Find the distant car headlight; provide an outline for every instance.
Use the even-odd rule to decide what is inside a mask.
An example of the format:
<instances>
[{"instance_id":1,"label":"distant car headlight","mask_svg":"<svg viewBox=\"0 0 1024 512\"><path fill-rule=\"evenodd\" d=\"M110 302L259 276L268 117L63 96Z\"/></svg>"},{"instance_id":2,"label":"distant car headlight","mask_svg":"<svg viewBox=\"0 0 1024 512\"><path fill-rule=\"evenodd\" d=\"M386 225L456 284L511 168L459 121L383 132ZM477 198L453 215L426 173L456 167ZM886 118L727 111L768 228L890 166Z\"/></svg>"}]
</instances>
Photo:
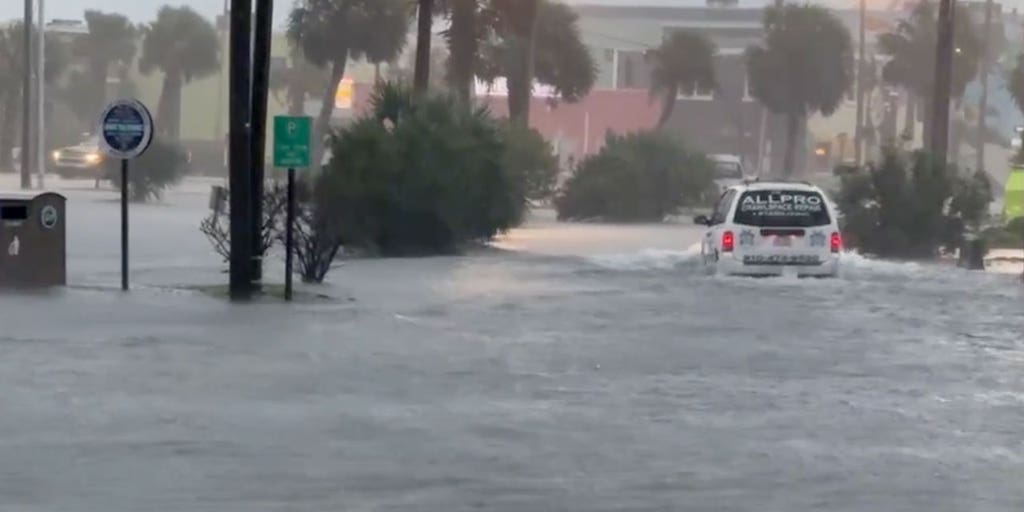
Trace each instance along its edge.
<instances>
[{"instance_id":1,"label":"distant car headlight","mask_svg":"<svg viewBox=\"0 0 1024 512\"><path fill-rule=\"evenodd\" d=\"M102 159L102 155L98 153L91 153L85 156L85 161L89 164L94 164L99 163Z\"/></svg>"},{"instance_id":2,"label":"distant car headlight","mask_svg":"<svg viewBox=\"0 0 1024 512\"><path fill-rule=\"evenodd\" d=\"M52 152L52 157L54 161L55 161L59 160L62 156L62 152L60 150L56 150Z\"/></svg>"}]
</instances>

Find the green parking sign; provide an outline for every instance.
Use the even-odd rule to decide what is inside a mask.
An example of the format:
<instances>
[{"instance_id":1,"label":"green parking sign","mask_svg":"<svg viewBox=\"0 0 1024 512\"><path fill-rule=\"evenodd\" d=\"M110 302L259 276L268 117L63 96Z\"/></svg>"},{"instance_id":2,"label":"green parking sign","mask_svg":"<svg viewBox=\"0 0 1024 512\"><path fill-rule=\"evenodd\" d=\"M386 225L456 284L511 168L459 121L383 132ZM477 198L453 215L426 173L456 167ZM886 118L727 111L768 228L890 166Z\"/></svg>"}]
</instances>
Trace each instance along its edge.
<instances>
[{"instance_id":1,"label":"green parking sign","mask_svg":"<svg viewBox=\"0 0 1024 512\"><path fill-rule=\"evenodd\" d=\"M307 168L311 166L311 143L312 121L310 117L275 116L274 121L274 151L273 158L275 167L284 168Z\"/></svg>"}]
</instances>

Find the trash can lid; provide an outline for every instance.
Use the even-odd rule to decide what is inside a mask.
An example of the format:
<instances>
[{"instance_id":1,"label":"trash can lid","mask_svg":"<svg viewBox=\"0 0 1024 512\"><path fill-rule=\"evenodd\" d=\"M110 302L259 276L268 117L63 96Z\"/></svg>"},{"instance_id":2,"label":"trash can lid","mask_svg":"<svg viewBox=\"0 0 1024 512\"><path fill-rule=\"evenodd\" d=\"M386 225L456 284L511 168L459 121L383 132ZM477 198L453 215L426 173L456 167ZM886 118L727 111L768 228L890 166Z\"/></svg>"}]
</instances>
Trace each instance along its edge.
<instances>
[{"instance_id":1,"label":"trash can lid","mask_svg":"<svg viewBox=\"0 0 1024 512\"><path fill-rule=\"evenodd\" d=\"M51 191L44 191L40 192L30 191L8 191L0 190L0 200L6 200L29 201L33 200L39 197L50 195L56 196L62 199L66 200L65 196L59 193Z\"/></svg>"}]
</instances>

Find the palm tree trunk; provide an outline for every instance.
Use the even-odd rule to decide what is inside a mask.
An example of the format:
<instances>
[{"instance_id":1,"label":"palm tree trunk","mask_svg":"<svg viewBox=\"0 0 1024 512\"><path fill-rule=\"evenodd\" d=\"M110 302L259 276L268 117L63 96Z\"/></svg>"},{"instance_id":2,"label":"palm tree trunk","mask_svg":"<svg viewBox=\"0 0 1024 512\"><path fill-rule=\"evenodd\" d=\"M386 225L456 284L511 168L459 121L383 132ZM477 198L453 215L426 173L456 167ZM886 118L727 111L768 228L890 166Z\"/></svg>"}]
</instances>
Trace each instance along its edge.
<instances>
[{"instance_id":1,"label":"palm tree trunk","mask_svg":"<svg viewBox=\"0 0 1024 512\"><path fill-rule=\"evenodd\" d=\"M331 117L334 111L335 99L340 82L344 74L347 63L347 57L343 57L332 64L330 78L325 90L320 111L316 120L313 144L313 164L318 170L324 154L325 135L329 133ZM347 55L347 52L339 52L339 55Z\"/></svg>"},{"instance_id":2,"label":"palm tree trunk","mask_svg":"<svg viewBox=\"0 0 1024 512\"><path fill-rule=\"evenodd\" d=\"M931 96L923 96L921 99L921 103L918 107L923 114L922 119L922 143L923 147L930 149L933 130L933 110L930 106L932 103Z\"/></svg>"},{"instance_id":3,"label":"palm tree trunk","mask_svg":"<svg viewBox=\"0 0 1024 512\"><path fill-rule=\"evenodd\" d=\"M451 23L449 34L450 57L448 82L456 97L465 102L469 101L472 96L478 47L477 25L478 21L478 0L452 0Z\"/></svg>"},{"instance_id":4,"label":"palm tree trunk","mask_svg":"<svg viewBox=\"0 0 1024 512\"><path fill-rule=\"evenodd\" d=\"M679 90L678 92L678 87L673 87L665 93L663 101L662 112L657 127L659 130L664 128L673 115L676 106Z\"/></svg>"},{"instance_id":5,"label":"palm tree trunk","mask_svg":"<svg viewBox=\"0 0 1024 512\"><path fill-rule=\"evenodd\" d=\"M904 127L902 136L910 144L912 144L915 136L916 117L916 112L915 108L917 99L913 93L907 90L906 115L904 122Z\"/></svg>"},{"instance_id":6,"label":"palm tree trunk","mask_svg":"<svg viewBox=\"0 0 1024 512\"><path fill-rule=\"evenodd\" d=\"M160 133L175 141L180 139L180 127L182 82L181 77L176 71L166 71L164 77L161 94L158 106L157 122Z\"/></svg>"},{"instance_id":7,"label":"palm tree trunk","mask_svg":"<svg viewBox=\"0 0 1024 512\"><path fill-rule=\"evenodd\" d=\"M414 76L414 89L418 92L426 92L429 87L432 33L433 13L434 0L418 0L418 22L416 56Z\"/></svg>"},{"instance_id":8,"label":"palm tree trunk","mask_svg":"<svg viewBox=\"0 0 1024 512\"><path fill-rule=\"evenodd\" d=\"M535 40L538 18L539 0L523 0L522 7L527 20L523 27L516 27L523 31L514 35L513 40L512 57L513 63L509 70L507 79L509 112L510 119L515 123L525 126L529 126L529 115L532 93L535 47Z\"/></svg>"},{"instance_id":9,"label":"palm tree trunk","mask_svg":"<svg viewBox=\"0 0 1024 512\"><path fill-rule=\"evenodd\" d=\"M287 102L289 115L294 116L299 116L304 115L305 107L304 103L305 101L305 94L300 87L292 86L287 89Z\"/></svg>"},{"instance_id":10,"label":"palm tree trunk","mask_svg":"<svg viewBox=\"0 0 1024 512\"><path fill-rule=\"evenodd\" d=\"M92 65L92 69L87 72L91 74L92 83L91 90L87 93L90 97L88 98L90 111L86 113L89 122L93 122L99 115L106 102L109 65L105 65L95 62Z\"/></svg>"},{"instance_id":11,"label":"palm tree trunk","mask_svg":"<svg viewBox=\"0 0 1024 512\"><path fill-rule=\"evenodd\" d=\"M2 116L0 116L0 169L6 170L12 168L12 151L15 138L18 106L17 96L10 92L6 97L2 110Z\"/></svg>"},{"instance_id":12,"label":"palm tree trunk","mask_svg":"<svg viewBox=\"0 0 1024 512\"><path fill-rule=\"evenodd\" d=\"M786 117L786 121L787 143L784 155L783 168L783 177L788 178L794 174L795 159L798 142L798 138L800 131L800 127L803 117L801 114L789 113Z\"/></svg>"}]
</instances>

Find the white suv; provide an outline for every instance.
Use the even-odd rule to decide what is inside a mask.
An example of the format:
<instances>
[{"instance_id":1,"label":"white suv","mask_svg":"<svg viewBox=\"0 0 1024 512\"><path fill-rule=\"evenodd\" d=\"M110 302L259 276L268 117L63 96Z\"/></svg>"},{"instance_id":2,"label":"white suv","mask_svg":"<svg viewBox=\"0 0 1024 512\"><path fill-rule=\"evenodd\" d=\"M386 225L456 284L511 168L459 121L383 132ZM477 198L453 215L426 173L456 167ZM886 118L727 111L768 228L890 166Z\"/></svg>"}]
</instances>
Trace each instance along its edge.
<instances>
[{"instance_id":1,"label":"white suv","mask_svg":"<svg viewBox=\"0 0 1024 512\"><path fill-rule=\"evenodd\" d=\"M842 237L838 227L836 210L827 197L819 188L809 184L789 182L763 182L753 181L731 186L720 196L711 218L699 216L694 219L696 223L708 226L702 245L702 259L709 272L728 275L757 275L761 276L782 275L788 270L800 276L833 277L838 274Z\"/></svg>"}]
</instances>

